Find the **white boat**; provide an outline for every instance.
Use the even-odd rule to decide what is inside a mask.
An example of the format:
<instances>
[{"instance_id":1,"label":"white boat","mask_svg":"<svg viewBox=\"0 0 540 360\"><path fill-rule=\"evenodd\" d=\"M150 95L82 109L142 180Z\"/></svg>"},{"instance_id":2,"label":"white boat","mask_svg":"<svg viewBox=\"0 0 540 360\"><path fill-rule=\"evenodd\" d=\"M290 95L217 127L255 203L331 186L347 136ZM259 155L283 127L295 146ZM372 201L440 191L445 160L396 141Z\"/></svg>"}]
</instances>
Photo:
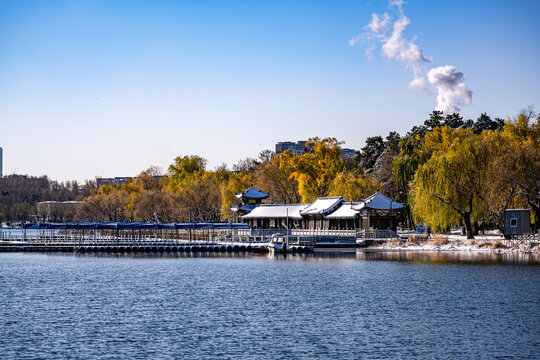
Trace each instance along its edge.
<instances>
[{"instance_id":1,"label":"white boat","mask_svg":"<svg viewBox=\"0 0 540 360\"><path fill-rule=\"evenodd\" d=\"M268 248L270 253L277 254L283 254L287 253L288 249L287 239L282 235L280 234L273 234L269 243L268 244Z\"/></svg>"}]
</instances>

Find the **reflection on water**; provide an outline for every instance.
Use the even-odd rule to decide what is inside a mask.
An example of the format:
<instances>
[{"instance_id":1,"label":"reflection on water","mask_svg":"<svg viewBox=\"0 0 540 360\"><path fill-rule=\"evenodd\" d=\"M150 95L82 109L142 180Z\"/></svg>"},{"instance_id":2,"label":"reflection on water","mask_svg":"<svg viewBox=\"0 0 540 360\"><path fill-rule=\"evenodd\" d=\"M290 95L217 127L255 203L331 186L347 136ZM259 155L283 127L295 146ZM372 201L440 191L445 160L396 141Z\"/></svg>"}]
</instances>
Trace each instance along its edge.
<instances>
[{"instance_id":1,"label":"reflection on water","mask_svg":"<svg viewBox=\"0 0 540 360\"><path fill-rule=\"evenodd\" d=\"M0 359L183 359L245 358L250 359L475 359L538 358L540 319L538 309L540 270L536 256L476 253L408 252L356 249L330 250L324 249L308 255L271 256L240 253L204 253L124 254L0 253ZM503 264L507 266L471 266L467 264Z\"/></svg>"},{"instance_id":2,"label":"reflection on water","mask_svg":"<svg viewBox=\"0 0 540 360\"><path fill-rule=\"evenodd\" d=\"M258 254L238 252L231 253L211 252L184 252L162 253L89 253L77 254L78 257L132 258L136 259L163 258L169 259L196 258L244 259L265 259L283 261L312 261L333 260L390 261L409 262L431 264L458 264L481 265L498 265L523 264L540 265L540 254L531 254L518 252L510 253L455 251L403 251L372 249L362 249L351 248L347 249L317 249L311 254ZM73 254L65 254L71 256Z\"/></svg>"},{"instance_id":3,"label":"reflection on water","mask_svg":"<svg viewBox=\"0 0 540 360\"><path fill-rule=\"evenodd\" d=\"M528 254L519 252L511 253L478 252L456 251L447 251L443 252L431 251L398 251L362 250L355 253L357 260L371 260L400 261L420 263L455 264L488 265L503 264L535 264L540 265L540 254Z\"/></svg>"}]
</instances>

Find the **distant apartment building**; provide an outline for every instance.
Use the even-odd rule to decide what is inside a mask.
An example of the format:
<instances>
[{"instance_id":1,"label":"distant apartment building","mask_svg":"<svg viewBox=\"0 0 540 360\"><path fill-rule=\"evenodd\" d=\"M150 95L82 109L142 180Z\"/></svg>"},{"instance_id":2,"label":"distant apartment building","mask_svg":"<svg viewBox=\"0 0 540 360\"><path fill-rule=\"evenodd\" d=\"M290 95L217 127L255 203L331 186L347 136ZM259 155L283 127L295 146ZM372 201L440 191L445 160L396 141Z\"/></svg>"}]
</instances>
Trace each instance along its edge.
<instances>
[{"instance_id":1,"label":"distant apartment building","mask_svg":"<svg viewBox=\"0 0 540 360\"><path fill-rule=\"evenodd\" d=\"M132 177L116 177L112 178L96 178L96 185L98 189L103 185L120 185L124 184L127 181L132 179Z\"/></svg>"},{"instance_id":2,"label":"distant apartment building","mask_svg":"<svg viewBox=\"0 0 540 360\"><path fill-rule=\"evenodd\" d=\"M354 149L346 148L342 148L342 155L344 158L351 159L355 157L356 155L356 150Z\"/></svg>"},{"instance_id":3,"label":"distant apartment building","mask_svg":"<svg viewBox=\"0 0 540 360\"><path fill-rule=\"evenodd\" d=\"M278 142L275 146L276 154L280 154L285 151L290 149L293 155L300 155L304 154L307 141L301 141L293 142L287 141L285 142ZM348 148L342 148L342 155L344 158L353 159L356 154L356 150Z\"/></svg>"},{"instance_id":4,"label":"distant apartment building","mask_svg":"<svg viewBox=\"0 0 540 360\"><path fill-rule=\"evenodd\" d=\"M122 185L128 181L134 179L133 177L116 177L112 178L97 178L96 181L96 186L98 189L103 185ZM160 181L164 176L159 175L161 176L154 176L154 180L159 183Z\"/></svg>"},{"instance_id":5,"label":"distant apartment building","mask_svg":"<svg viewBox=\"0 0 540 360\"><path fill-rule=\"evenodd\" d=\"M305 146L307 142L308 141L298 141L295 143L293 142L288 141L284 142L278 142L275 147L276 149L276 154L280 154L285 151L290 149L292 154L295 155L302 155L305 151Z\"/></svg>"}]
</instances>

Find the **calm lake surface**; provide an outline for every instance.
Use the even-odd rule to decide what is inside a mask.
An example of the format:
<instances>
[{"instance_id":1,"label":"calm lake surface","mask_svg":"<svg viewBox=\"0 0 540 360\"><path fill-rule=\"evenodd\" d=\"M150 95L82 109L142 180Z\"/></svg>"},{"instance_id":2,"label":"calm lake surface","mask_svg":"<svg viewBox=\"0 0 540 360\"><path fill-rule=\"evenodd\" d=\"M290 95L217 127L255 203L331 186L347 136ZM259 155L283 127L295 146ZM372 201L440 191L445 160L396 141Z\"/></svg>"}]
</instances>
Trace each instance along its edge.
<instances>
[{"instance_id":1,"label":"calm lake surface","mask_svg":"<svg viewBox=\"0 0 540 360\"><path fill-rule=\"evenodd\" d=\"M538 257L483 254L462 254L405 253L353 250L337 252L326 251L306 256L277 257L225 254L200 255L128 256L17 253L0 253L0 359L81 359L266 358L270 359L309 358L384 359L388 358L487 359L540 359L540 269Z\"/></svg>"}]
</instances>

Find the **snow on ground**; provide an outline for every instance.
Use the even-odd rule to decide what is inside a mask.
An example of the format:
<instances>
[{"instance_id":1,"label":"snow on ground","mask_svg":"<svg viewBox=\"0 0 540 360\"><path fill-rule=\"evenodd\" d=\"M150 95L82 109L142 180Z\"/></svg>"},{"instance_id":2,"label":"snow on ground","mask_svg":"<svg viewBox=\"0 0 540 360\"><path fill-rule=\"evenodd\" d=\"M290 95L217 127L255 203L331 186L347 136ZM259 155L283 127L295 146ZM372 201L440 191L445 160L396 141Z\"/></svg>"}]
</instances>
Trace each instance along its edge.
<instances>
[{"instance_id":1,"label":"snow on ground","mask_svg":"<svg viewBox=\"0 0 540 360\"><path fill-rule=\"evenodd\" d=\"M537 234L535 238L526 240L507 240L497 231L493 231L480 234L470 240L458 232L453 232L449 235L437 234L433 234L428 238L424 236L409 236L407 240L401 240L395 239L391 241L378 243L373 247L388 250L434 251L454 251L477 252L512 253L540 253L540 242Z\"/></svg>"}]
</instances>

